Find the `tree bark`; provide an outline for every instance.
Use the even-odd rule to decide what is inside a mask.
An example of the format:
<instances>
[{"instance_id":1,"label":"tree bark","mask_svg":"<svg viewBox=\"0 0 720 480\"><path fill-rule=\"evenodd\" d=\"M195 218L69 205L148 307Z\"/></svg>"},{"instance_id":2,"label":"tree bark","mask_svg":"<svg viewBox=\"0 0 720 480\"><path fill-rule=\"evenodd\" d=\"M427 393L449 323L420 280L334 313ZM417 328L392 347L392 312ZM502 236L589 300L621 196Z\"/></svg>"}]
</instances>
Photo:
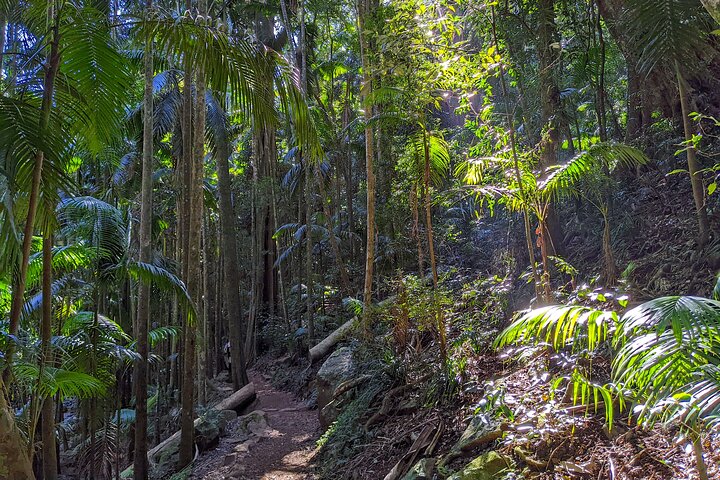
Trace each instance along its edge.
<instances>
[{"instance_id":1,"label":"tree bark","mask_svg":"<svg viewBox=\"0 0 720 480\"><path fill-rule=\"evenodd\" d=\"M555 20L555 0L538 0L538 42L537 46L539 61L539 80L541 111L541 121L544 131L541 141L539 167L544 170L557 163L560 139L559 118L562 113L559 87L556 74L558 68L560 47ZM545 237L551 254L561 251L562 229L554 209L550 207L547 212Z\"/></svg>"},{"instance_id":2,"label":"tree bark","mask_svg":"<svg viewBox=\"0 0 720 480\"><path fill-rule=\"evenodd\" d=\"M43 241L43 268L42 291L42 321L40 330L41 336L41 369L53 364L51 346L53 315L52 302L53 298L52 289L53 274L52 267L52 258L53 236L51 232L46 232ZM50 396L42 399L41 418L42 464L43 480L56 480L58 475L55 428L54 398Z\"/></svg>"},{"instance_id":3,"label":"tree bark","mask_svg":"<svg viewBox=\"0 0 720 480\"><path fill-rule=\"evenodd\" d=\"M31 461L27 454L27 449L23 447L25 442L16 427L14 412L7 400L7 388L0 377L0 432L4 432L0 436L0 470L7 479L18 480L35 480Z\"/></svg>"},{"instance_id":4,"label":"tree bark","mask_svg":"<svg viewBox=\"0 0 720 480\"><path fill-rule=\"evenodd\" d=\"M137 329L136 334L138 354L142 358L135 364L134 374L136 409L135 431L134 480L147 480L148 474L147 451L148 447L147 432L148 421L147 414L147 392L149 353L148 336L151 302L151 286L145 282L140 282L137 306ZM139 237L140 249L140 261L144 263L152 263L152 236L153 194L152 190L154 109L153 100L153 40L149 34L145 40L144 65L144 77L145 84L143 106L143 138L140 227ZM151 16L153 7L152 0L146 0L146 18Z\"/></svg>"},{"instance_id":5,"label":"tree bark","mask_svg":"<svg viewBox=\"0 0 720 480\"><path fill-rule=\"evenodd\" d=\"M45 158L44 152L39 150L35 155L31 188L29 195L27 215L23 235L22 255L18 273L13 285L8 334L12 336L17 335L23 305L27 279L27 273L31 250L36 215L39 201L43 167ZM50 50L44 79L40 123L39 127L41 132L47 129L49 125L53 99L55 82L60 63L60 55L59 44L60 40L59 27L59 14L51 5L48 9L48 17L53 19L53 25L51 29L51 35ZM14 351L13 343L9 342L5 357L5 370L2 378L7 382Z\"/></svg>"},{"instance_id":6,"label":"tree bark","mask_svg":"<svg viewBox=\"0 0 720 480\"><path fill-rule=\"evenodd\" d=\"M367 22L373 11L372 0L359 0L358 7L358 16L363 74L363 83L361 91L361 103L364 111L365 127L366 191L367 189L366 227L365 277L363 295L363 323L367 334L370 329L370 308L372 303L374 259L375 253L375 199L376 179L374 171L374 135L372 122L372 106L368 100L373 91L370 60L369 55L370 43Z\"/></svg>"},{"instance_id":7,"label":"tree bark","mask_svg":"<svg viewBox=\"0 0 720 480\"><path fill-rule=\"evenodd\" d=\"M347 269L342 257L339 243L333 231L332 218L332 214L327 202L327 197L325 187L319 165L315 165L315 173L317 180L318 187L321 197L321 203L329 235L329 241L338 271L342 296L350 295L350 281Z\"/></svg>"},{"instance_id":8,"label":"tree bark","mask_svg":"<svg viewBox=\"0 0 720 480\"><path fill-rule=\"evenodd\" d=\"M687 85L680 69L679 65L676 60L675 67L682 112L685 139L687 143L686 148L688 167L696 210L696 214L698 219L699 231L698 243L700 247L704 247L707 243L709 239L709 222L705 202L705 193L700 165L697 159L695 147L692 143L693 134L690 120L690 116L689 98L687 89Z\"/></svg>"},{"instance_id":9,"label":"tree bark","mask_svg":"<svg viewBox=\"0 0 720 480\"><path fill-rule=\"evenodd\" d=\"M199 270L198 259L199 249L197 232L192 232L195 225L196 196L196 165L197 161L194 157L193 119L192 66L187 58L184 61L183 123L182 130L182 154L184 186L183 191L183 231L183 276L190 296L194 301L196 290L195 277ZM183 336L181 390L181 436L178 467L182 469L192 462L194 451L194 431L195 347L196 320L191 318L190 312L186 310L183 315ZM187 9L191 8L191 4L188 0Z\"/></svg>"},{"instance_id":10,"label":"tree bark","mask_svg":"<svg viewBox=\"0 0 720 480\"><path fill-rule=\"evenodd\" d=\"M233 280L240 270L238 259L236 236L236 221L234 209L232 204L231 181L228 158L230 154L228 142L224 132L218 140L216 163L218 178L219 202L221 221L221 230L220 241L223 258L222 264L224 280L224 292L228 318L231 365L231 379L236 390L247 384L248 380L245 365L244 347L242 343L242 317L238 283Z\"/></svg>"}]
</instances>

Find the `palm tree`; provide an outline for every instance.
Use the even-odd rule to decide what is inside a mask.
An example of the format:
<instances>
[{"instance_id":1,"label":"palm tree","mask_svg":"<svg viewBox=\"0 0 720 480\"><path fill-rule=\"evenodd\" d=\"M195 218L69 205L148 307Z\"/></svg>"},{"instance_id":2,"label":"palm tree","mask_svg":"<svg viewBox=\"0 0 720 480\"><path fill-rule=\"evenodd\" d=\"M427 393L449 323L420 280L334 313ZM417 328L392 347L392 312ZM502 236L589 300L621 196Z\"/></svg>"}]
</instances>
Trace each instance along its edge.
<instances>
[{"instance_id":1,"label":"palm tree","mask_svg":"<svg viewBox=\"0 0 720 480\"><path fill-rule=\"evenodd\" d=\"M153 38L149 31L145 38L144 53L144 89L143 112L141 210L139 242L140 246L139 258L141 262L149 264L152 260L152 223L153 181L152 177L153 167L153 132L154 128L153 91L154 72L153 67ZM148 448L147 415L148 350L148 329L151 312L151 284L143 283L139 288L137 322L137 344L140 357L135 369L135 392L136 408L135 431L135 448L133 473L135 480L146 480L148 476L148 465L147 452ZM153 0L147 0L145 7L145 15L148 19L153 13Z\"/></svg>"},{"instance_id":2,"label":"palm tree","mask_svg":"<svg viewBox=\"0 0 720 480\"><path fill-rule=\"evenodd\" d=\"M5 178L2 195L3 236L8 242L2 247L8 255L5 259L17 273L14 277L8 331L12 336L18 332L27 284L33 234L39 221L45 230L49 227L60 190L69 190L69 182L63 167L69 145L95 149L119 123L122 115L122 104L116 100L123 98L130 84L126 69L113 46L102 16L91 6L60 4L38 4L38 8L28 8L23 18L24 28L40 41L35 47L44 54L44 67L35 71L43 72L41 77L30 76L21 88L27 89L24 104L2 97L3 111L5 115L14 110L12 119L0 122ZM27 202L22 237L18 232L15 202ZM14 344L6 342L4 376L8 380L13 362ZM10 450L0 450L0 459L9 457L17 459L23 457ZM64 88L56 91L55 83L57 75L62 75ZM7 138L13 133L30 133L22 139ZM16 449L21 447L21 442L6 445ZM35 114L29 112L36 104L40 107ZM6 395L4 382L0 395ZM33 91L43 91L39 98ZM3 3L1 10L9 11ZM37 122L31 129L30 121ZM18 471L27 470L19 465ZM62 136L53 132L66 132Z\"/></svg>"},{"instance_id":3,"label":"palm tree","mask_svg":"<svg viewBox=\"0 0 720 480\"><path fill-rule=\"evenodd\" d=\"M549 169L549 173L539 187L545 198L551 197L555 199L571 196L583 198L596 208L602 216L603 222L603 233L602 242L605 270L605 280L607 284L613 284L617 275L617 269L612 249L609 204L609 197L614 189L614 183L612 175L618 167L630 168L645 164L647 160L645 154L635 148L622 144L610 142L603 142L592 146L574 157L566 163L555 168Z\"/></svg>"},{"instance_id":4,"label":"palm tree","mask_svg":"<svg viewBox=\"0 0 720 480\"><path fill-rule=\"evenodd\" d=\"M699 228L698 244L702 248L709 239L710 229L705 202L705 192L700 164L697 159L690 116L691 112L690 100L686 78L687 72L695 67L689 61L704 42L703 26L706 22L706 16L697 0L629 0L628 5L630 12L629 19L635 31L635 39L640 51L640 67L646 74L660 68L666 68L675 72L682 115L683 126L685 137L685 149Z\"/></svg>"},{"instance_id":5,"label":"palm tree","mask_svg":"<svg viewBox=\"0 0 720 480\"><path fill-rule=\"evenodd\" d=\"M372 301L372 290L375 249L375 202L376 178L374 170L374 132L372 123L373 115L373 106L368 100L373 96L373 80L370 56L372 54L370 37L371 33L370 22L374 12L373 2L369 0L357 0L357 14L360 37L361 55L363 71L363 84L361 92L365 124L365 155L367 203L366 208L366 228L365 275L363 294L364 309L363 314L364 329L369 332L370 322L370 309Z\"/></svg>"},{"instance_id":6,"label":"palm tree","mask_svg":"<svg viewBox=\"0 0 720 480\"><path fill-rule=\"evenodd\" d=\"M543 307L523 314L502 332L494 342L497 349L509 345L547 345L557 352L570 352L578 358L609 354L612 361L611 382L605 385L594 384L591 371L577 360L570 374L564 377L570 379L569 391L582 393L582 399L573 393L574 402L603 399L606 419L612 427L614 404L618 402L622 411L628 403L633 404L638 423L649 426L659 422L677 425L692 442L699 474L702 479L708 479L702 448L703 429L716 425L720 418L720 369L716 366L720 358L720 301L701 297L673 296L652 300L630 310L620 318L616 312L575 305Z\"/></svg>"}]
</instances>

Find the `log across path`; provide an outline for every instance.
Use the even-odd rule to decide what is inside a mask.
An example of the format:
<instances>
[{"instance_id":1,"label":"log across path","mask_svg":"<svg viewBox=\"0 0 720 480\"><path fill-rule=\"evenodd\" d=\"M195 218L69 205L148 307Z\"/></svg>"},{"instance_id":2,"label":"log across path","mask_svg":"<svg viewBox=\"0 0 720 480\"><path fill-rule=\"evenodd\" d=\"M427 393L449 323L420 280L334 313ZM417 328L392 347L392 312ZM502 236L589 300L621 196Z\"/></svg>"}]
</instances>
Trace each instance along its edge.
<instances>
[{"instance_id":1,"label":"log across path","mask_svg":"<svg viewBox=\"0 0 720 480\"><path fill-rule=\"evenodd\" d=\"M254 383L257 399L251 410L264 412L268 428L258 436L249 441L231 436L223 438L218 448L203 455L196 463L191 479L196 480L215 480L226 479L249 480L312 480L314 477L311 463L319 433L318 415L316 410L308 410L306 406L293 398L292 394L275 389L259 372L250 371L250 380Z\"/></svg>"}]
</instances>

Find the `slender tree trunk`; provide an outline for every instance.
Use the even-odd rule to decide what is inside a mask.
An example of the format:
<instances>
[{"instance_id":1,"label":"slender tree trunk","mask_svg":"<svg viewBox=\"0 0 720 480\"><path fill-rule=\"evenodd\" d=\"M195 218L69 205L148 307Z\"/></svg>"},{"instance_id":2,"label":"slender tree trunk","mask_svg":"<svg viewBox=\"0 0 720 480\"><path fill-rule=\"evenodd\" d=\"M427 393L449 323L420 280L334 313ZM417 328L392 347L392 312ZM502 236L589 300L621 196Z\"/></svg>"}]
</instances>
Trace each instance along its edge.
<instances>
[{"instance_id":1,"label":"slender tree trunk","mask_svg":"<svg viewBox=\"0 0 720 480\"><path fill-rule=\"evenodd\" d=\"M329 233L329 240L337 268L340 281L341 291L343 296L350 294L350 282L349 275L341 254L340 246L333 230L332 220L332 214L326 200L328 198L326 194L325 187L319 165L315 165L315 173L317 180L318 187L321 197L321 203L326 222L326 226Z\"/></svg>"},{"instance_id":2,"label":"slender tree trunk","mask_svg":"<svg viewBox=\"0 0 720 480\"><path fill-rule=\"evenodd\" d=\"M134 374L136 407L134 467L133 472L135 480L148 480L147 393L149 353L148 337L151 303L151 286L145 282L140 282L138 299L137 328L136 333L138 353L141 359L135 365ZM153 101L153 48L152 39L149 34L145 40L144 65L144 79L145 83L143 107L143 140L140 229L139 235L140 251L140 262L152 263L152 239L153 193L152 189L154 108ZM153 7L152 0L146 0L146 18L150 17Z\"/></svg>"},{"instance_id":3,"label":"slender tree trunk","mask_svg":"<svg viewBox=\"0 0 720 480\"><path fill-rule=\"evenodd\" d=\"M7 27L7 20L6 16L2 13L0 13L0 78L3 78L4 66L4 53L6 41Z\"/></svg>"},{"instance_id":4,"label":"slender tree trunk","mask_svg":"<svg viewBox=\"0 0 720 480\"><path fill-rule=\"evenodd\" d=\"M201 231L201 235L202 255L203 259L201 271L201 278L202 292L201 296L202 310L202 322L199 326L199 331L198 340L199 346L197 358L197 392L198 396L197 400L199 405L206 405L207 395L207 374L206 370L208 345L209 339L208 335L209 309L209 286L208 271L210 264L210 251L207 244L208 240L207 229L208 231L208 224L207 215L203 215Z\"/></svg>"},{"instance_id":5,"label":"slender tree trunk","mask_svg":"<svg viewBox=\"0 0 720 480\"><path fill-rule=\"evenodd\" d=\"M596 109L601 140L606 141L608 137L607 132L606 96L605 85L606 51L606 47L600 13L599 12L595 15L595 24L597 32L598 44L600 52L600 58L598 67L597 80Z\"/></svg>"},{"instance_id":6,"label":"slender tree trunk","mask_svg":"<svg viewBox=\"0 0 720 480\"><path fill-rule=\"evenodd\" d=\"M603 246L606 280L606 284L612 286L617 278L617 269L612 249L611 238L611 232L608 208L604 206L604 211L602 212L603 218Z\"/></svg>"},{"instance_id":7,"label":"slender tree trunk","mask_svg":"<svg viewBox=\"0 0 720 480\"><path fill-rule=\"evenodd\" d=\"M0 437L0 465L8 466L10 478L22 480L34 478L31 461L24 447L25 443L16 428L14 414L7 401L8 395L5 381L9 379L14 349L11 341L5 353L5 369L2 373L0 381L0 432L4 432ZM36 153L23 240L22 254L19 272L13 286L8 334L17 336L24 298L37 206L39 201L44 155L41 150ZM53 19L47 69L45 74L41 109L40 130L45 131L49 125L55 81L60 62L59 39L59 13L49 6L48 16Z\"/></svg>"},{"instance_id":8,"label":"slender tree trunk","mask_svg":"<svg viewBox=\"0 0 720 480\"><path fill-rule=\"evenodd\" d=\"M505 77L505 69L501 62L500 69L500 79L503 96L505 100L506 120L507 127L509 131L509 137L513 162L513 171L519 190L520 197L523 205L523 221L527 248L535 286L536 297L541 298L543 294L541 288L542 280L537 270L537 265L534 246L533 244L529 210L528 205L529 200L522 183L522 176L516 144L516 136L514 124L514 119L510 107L509 94ZM495 47L500 55L502 51L498 40L495 8L491 6L493 40Z\"/></svg>"},{"instance_id":9,"label":"slender tree trunk","mask_svg":"<svg viewBox=\"0 0 720 480\"><path fill-rule=\"evenodd\" d=\"M195 300L197 291L196 276L199 272L199 238L196 224L197 196L196 173L198 160L194 155L193 119L192 66L186 57L183 68L185 77L183 103L182 154L184 185L183 253L183 274L191 299ZM190 312L186 311L183 315L184 326L183 333L181 388L181 435L178 468L182 469L191 463L194 455L194 429L195 351L196 319L191 318ZM192 6L188 0L187 7L189 10Z\"/></svg>"},{"instance_id":10,"label":"slender tree trunk","mask_svg":"<svg viewBox=\"0 0 720 480\"><path fill-rule=\"evenodd\" d=\"M283 268L282 264L277 265L278 275L278 279L279 299L283 317L288 333L290 332L290 322L288 314L284 288ZM275 180L276 176L274 166L273 168L273 178L270 186L271 190L273 231L276 232L278 229L278 214L276 189ZM278 253L280 250L279 239L275 238L273 234L273 240L275 243L275 249Z\"/></svg>"},{"instance_id":11,"label":"slender tree trunk","mask_svg":"<svg viewBox=\"0 0 720 480\"><path fill-rule=\"evenodd\" d=\"M367 191L366 228L365 277L363 295L364 310L363 315L364 328L369 334L370 326L370 308L372 303L374 259L375 253L375 199L376 179L374 171L374 134L372 124L372 107L368 100L371 96L373 88L369 52L370 47L369 34L367 23L373 12L372 0L358 0L358 18L361 41L361 56L363 71L363 83L361 91L361 102L363 106L365 121L366 186Z\"/></svg>"},{"instance_id":12,"label":"slender tree trunk","mask_svg":"<svg viewBox=\"0 0 720 480\"><path fill-rule=\"evenodd\" d=\"M29 195L27 214L23 235L22 255L18 273L13 286L8 334L12 336L17 335L23 305L27 279L27 271L31 252L31 248L37 210L40 197L40 191L44 159L44 152L39 150L35 156L31 188ZM56 78L60 63L60 55L59 44L60 40L59 27L60 15L51 5L48 9L48 17L53 19L53 25L50 33L51 37L50 48L44 80L40 122L40 132L45 131L49 125ZM9 342L5 358L5 370L2 378L7 382L14 351L13 343Z\"/></svg>"},{"instance_id":13,"label":"slender tree trunk","mask_svg":"<svg viewBox=\"0 0 720 480\"><path fill-rule=\"evenodd\" d=\"M313 306L313 247L312 222L312 197L311 180L312 176L311 167L309 164L309 160L305 159L306 164L305 167L305 264L306 292L306 318L308 329L308 336L310 344L314 341L315 335L314 315Z\"/></svg>"},{"instance_id":14,"label":"slender tree trunk","mask_svg":"<svg viewBox=\"0 0 720 480\"><path fill-rule=\"evenodd\" d=\"M249 382L246 374L244 347L242 341L242 329L243 325L238 284L232 280L240 270L238 259L236 236L236 219L232 203L231 180L229 168L229 147L225 133L217 141L217 149L216 165L218 177L219 203L221 219L221 227L220 244L223 257L222 265L224 280L224 295L228 316L230 350L231 362L231 378L236 391Z\"/></svg>"},{"instance_id":15,"label":"slender tree trunk","mask_svg":"<svg viewBox=\"0 0 720 480\"><path fill-rule=\"evenodd\" d=\"M558 150L560 141L559 119L562 113L559 87L557 81L556 74L559 64L560 49L557 37L557 27L555 21L555 0L538 0L538 32L539 82L542 126L545 132L541 140L539 165L541 169L545 169L557 163ZM561 241L563 237L561 225L554 209L550 207L547 212L544 236L548 248L552 254L562 251Z\"/></svg>"},{"instance_id":16,"label":"slender tree trunk","mask_svg":"<svg viewBox=\"0 0 720 480\"><path fill-rule=\"evenodd\" d=\"M440 348L441 359L444 365L447 361L446 340L446 335L444 317L444 313L437 301L437 293L439 280L434 248L434 236L432 224L430 179L430 151L427 130L423 128L424 169L425 209L425 215L426 231L431 269L433 281L433 289L436 305L436 318Z\"/></svg>"},{"instance_id":17,"label":"slender tree trunk","mask_svg":"<svg viewBox=\"0 0 720 480\"><path fill-rule=\"evenodd\" d=\"M426 233L428 245L430 263L434 287L437 288L438 284L438 276L434 248L434 238L432 226L431 201L430 180L430 155L427 135L427 131L423 129L424 153L424 192L425 196L424 203L425 213Z\"/></svg>"},{"instance_id":18,"label":"slender tree trunk","mask_svg":"<svg viewBox=\"0 0 720 480\"><path fill-rule=\"evenodd\" d=\"M697 159L695 147L692 143L693 134L691 125L690 116L689 99L686 82L681 72L679 64L676 62L675 67L678 84L678 88L681 104L685 139L687 143L686 150L688 166L699 227L699 232L698 243L701 248L705 246L709 239L709 222L705 202L705 195L702 174L700 173L701 167Z\"/></svg>"},{"instance_id":19,"label":"slender tree trunk","mask_svg":"<svg viewBox=\"0 0 720 480\"><path fill-rule=\"evenodd\" d=\"M41 348L41 369L51 366L53 362L51 347L53 316L52 302L53 298L52 290L53 272L52 265L53 255L52 251L53 243L53 236L51 232L46 232L43 241L43 266L42 299ZM50 396L42 399L41 418L42 462L43 480L56 480L58 475L55 428L54 398Z\"/></svg>"},{"instance_id":20,"label":"slender tree trunk","mask_svg":"<svg viewBox=\"0 0 720 480\"><path fill-rule=\"evenodd\" d=\"M422 238L420 233L419 206L419 186L416 182L412 187L410 193L410 203L412 218L411 237L415 239L417 250L418 272L418 276L421 277L424 275L424 254L422 242Z\"/></svg>"}]
</instances>

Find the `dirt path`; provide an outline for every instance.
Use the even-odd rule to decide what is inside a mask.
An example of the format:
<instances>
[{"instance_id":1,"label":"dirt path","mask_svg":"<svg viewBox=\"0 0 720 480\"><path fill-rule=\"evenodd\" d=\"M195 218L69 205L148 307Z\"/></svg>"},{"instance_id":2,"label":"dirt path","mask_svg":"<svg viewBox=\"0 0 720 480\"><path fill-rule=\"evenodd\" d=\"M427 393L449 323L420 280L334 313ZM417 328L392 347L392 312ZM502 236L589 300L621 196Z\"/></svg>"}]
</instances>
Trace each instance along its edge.
<instances>
[{"instance_id":1,"label":"dirt path","mask_svg":"<svg viewBox=\"0 0 720 480\"><path fill-rule=\"evenodd\" d=\"M194 480L215 480L226 479L249 480L313 480L313 476L311 462L319 432L317 412L309 410L294 398L291 394L274 389L262 375L252 370L249 375L256 388L257 400L252 410L265 412L268 428L258 436L251 439L229 436L222 439L219 446L199 459L190 478Z\"/></svg>"}]
</instances>

